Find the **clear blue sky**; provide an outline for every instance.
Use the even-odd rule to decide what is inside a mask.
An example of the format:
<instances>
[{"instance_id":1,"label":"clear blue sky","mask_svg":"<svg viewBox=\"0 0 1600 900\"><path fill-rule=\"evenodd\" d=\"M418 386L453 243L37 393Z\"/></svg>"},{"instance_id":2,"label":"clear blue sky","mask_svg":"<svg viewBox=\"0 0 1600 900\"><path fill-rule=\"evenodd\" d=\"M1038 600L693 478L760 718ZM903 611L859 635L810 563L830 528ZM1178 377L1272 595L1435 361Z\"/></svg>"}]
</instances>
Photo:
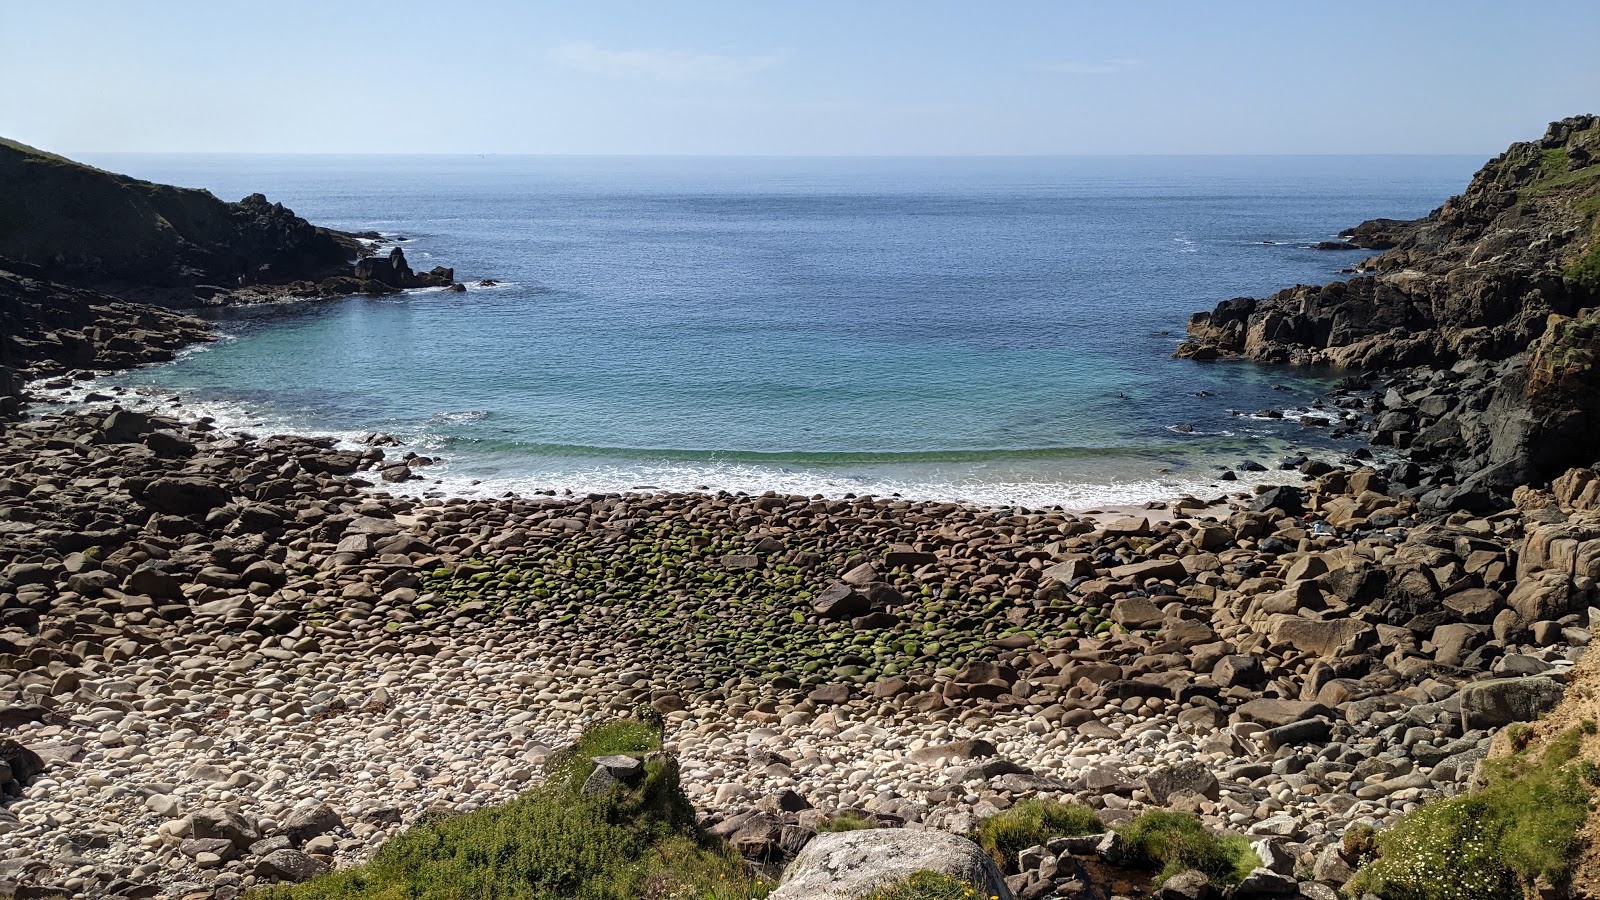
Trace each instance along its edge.
<instances>
[{"instance_id":1,"label":"clear blue sky","mask_svg":"<svg viewBox=\"0 0 1600 900\"><path fill-rule=\"evenodd\" d=\"M1600 111L1600 0L1252 2L727 2L399 2L2 0L0 134L57 151L455 152L653 154L1493 153L1564 115Z\"/></svg>"}]
</instances>

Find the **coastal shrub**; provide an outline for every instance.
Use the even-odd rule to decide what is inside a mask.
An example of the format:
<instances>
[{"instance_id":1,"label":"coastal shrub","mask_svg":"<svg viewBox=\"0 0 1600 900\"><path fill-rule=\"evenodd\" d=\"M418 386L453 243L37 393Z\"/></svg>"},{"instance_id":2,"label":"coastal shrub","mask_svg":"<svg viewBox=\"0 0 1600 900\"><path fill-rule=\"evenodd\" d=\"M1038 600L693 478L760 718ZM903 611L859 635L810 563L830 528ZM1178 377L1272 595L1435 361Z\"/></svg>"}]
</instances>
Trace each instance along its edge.
<instances>
[{"instance_id":1,"label":"coastal shrub","mask_svg":"<svg viewBox=\"0 0 1600 900\"><path fill-rule=\"evenodd\" d=\"M1154 809L1141 814L1122 830L1125 852L1138 864L1158 869L1155 881L1160 882L1190 869L1204 873L1215 887L1223 887L1238 884L1261 862L1245 838L1237 835L1219 836L1213 833L1194 815L1170 810Z\"/></svg>"},{"instance_id":2,"label":"coastal shrub","mask_svg":"<svg viewBox=\"0 0 1600 900\"><path fill-rule=\"evenodd\" d=\"M1449 900L1522 898L1523 888L1541 877L1555 882L1571 869L1578 847L1578 833L1589 813L1592 786L1586 777L1592 767L1577 759L1585 732L1581 726L1562 733L1542 750L1524 749L1505 759L1484 761L1486 786L1474 793L1428 804L1375 836L1379 856L1359 873L1352 889L1374 893L1388 900Z\"/></svg>"},{"instance_id":3,"label":"coastal shrub","mask_svg":"<svg viewBox=\"0 0 1600 900\"><path fill-rule=\"evenodd\" d=\"M1600 289L1600 242L1596 242L1581 256L1566 269L1565 274L1568 280L1586 289L1593 290Z\"/></svg>"},{"instance_id":4,"label":"coastal shrub","mask_svg":"<svg viewBox=\"0 0 1600 900\"><path fill-rule=\"evenodd\" d=\"M914 873L901 881L880 887L865 895L861 900L988 900L980 897L977 888L953 876L928 870L923 870Z\"/></svg>"},{"instance_id":5,"label":"coastal shrub","mask_svg":"<svg viewBox=\"0 0 1600 900\"><path fill-rule=\"evenodd\" d=\"M977 831L977 841L1003 871L1016 870L1018 853L1030 847L1042 845L1057 837L1099 833L1106 829L1094 811L1083 805L1034 799L1025 801L982 821Z\"/></svg>"},{"instance_id":6,"label":"coastal shrub","mask_svg":"<svg viewBox=\"0 0 1600 900\"><path fill-rule=\"evenodd\" d=\"M747 871L737 853L695 827L693 810L680 788L676 761L664 756L647 757L641 782L600 795L584 795L573 789L577 758L621 752L641 756L660 747L660 736L648 724L610 723L590 729L567 756L571 768L549 777L544 785L506 804L458 816L427 818L386 843L367 865L326 875L298 885L279 885L252 893L252 900L448 900L500 897L596 900L691 897L713 900L744 900L766 896L768 884Z\"/></svg>"},{"instance_id":7,"label":"coastal shrub","mask_svg":"<svg viewBox=\"0 0 1600 900\"><path fill-rule=\"evenodd\" d=\"M852 810L845 810L826 817L817 824L816 829L818 833L844 832L848 831L874 829L878 827L875 820Z\"/></svg>"}]
</instances>

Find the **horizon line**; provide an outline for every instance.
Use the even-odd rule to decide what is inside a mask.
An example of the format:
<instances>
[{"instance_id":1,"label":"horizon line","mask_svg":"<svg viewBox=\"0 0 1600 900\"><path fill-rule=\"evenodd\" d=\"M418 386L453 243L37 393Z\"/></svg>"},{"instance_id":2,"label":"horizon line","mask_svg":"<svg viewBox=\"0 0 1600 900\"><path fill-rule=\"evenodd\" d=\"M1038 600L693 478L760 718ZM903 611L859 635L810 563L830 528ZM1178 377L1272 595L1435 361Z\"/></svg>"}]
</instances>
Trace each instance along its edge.
<instances>
[{"instance_id":1,"label":"horizon line","mask_svg":"<svg viewBox=\"0 0 1600 900\"><path fill-rule=\"evenodd\" d=\"M513 157L564 158L665 159L1049 159L1072 158L1274 158L1289 157L1312 158L1347 157L1418 157L1464 156L1492 159L1502 151L1487 154L1470 151L1447 151L1433 152L1373 151L1326 153L1291 152L1189 153L983 153L961 154L905 153L817 154L743 153L598 153L499 151L314 151L176 150L63 150L50 152L69 157L79 155L170 156L284 156L357 157L387 156L395 157Z\"/></svg>"}]
</instances>

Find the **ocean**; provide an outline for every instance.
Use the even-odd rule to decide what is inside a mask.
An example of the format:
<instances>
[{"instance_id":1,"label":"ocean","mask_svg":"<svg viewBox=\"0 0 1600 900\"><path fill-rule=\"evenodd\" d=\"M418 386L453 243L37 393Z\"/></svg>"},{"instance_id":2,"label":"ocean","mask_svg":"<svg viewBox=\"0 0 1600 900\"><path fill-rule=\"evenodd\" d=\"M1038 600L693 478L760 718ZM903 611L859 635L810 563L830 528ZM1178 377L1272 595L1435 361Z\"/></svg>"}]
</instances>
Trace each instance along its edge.
<instances>
[{"instance_id":1,"label":"ocean","mask_svg":"<svg viewBox=\"0 0 1600 900\"><path fill-rule=\"evenodd\" d=\"M1222 469L1308 450L1336 456L1358 445L1297 420L1333 382L1331 373L1170 359L1189 315L1225 299L1336 279L1367 253L1309 249L1368 217L1419 217L1466 186L1478 157L647 158L90 155L86 162L141 178L209 189L226 200L261 191L319 225L394 236L415 269L450 264L469 291L417 290L393 296L277 304L216 314L221 340L166 364L104 379L170 409L171 398L233 430L334 434L392 433L414 451L441 459L408 492L482 496L514 491L714 490L886 495L998 505L1083 507L1225 491Z\"/></svg>"}]
</instances>

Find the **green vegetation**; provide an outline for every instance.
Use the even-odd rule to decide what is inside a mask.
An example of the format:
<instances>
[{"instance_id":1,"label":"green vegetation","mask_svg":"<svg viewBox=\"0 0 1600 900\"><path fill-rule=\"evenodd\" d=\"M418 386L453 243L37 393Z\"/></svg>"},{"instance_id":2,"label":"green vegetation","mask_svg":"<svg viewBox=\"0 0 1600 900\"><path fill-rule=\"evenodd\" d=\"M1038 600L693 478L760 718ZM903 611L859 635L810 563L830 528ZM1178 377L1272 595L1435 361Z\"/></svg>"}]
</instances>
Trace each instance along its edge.
<instances>
[{"instance_id":1,"label":"green vegetation","mask_svg":"<svg viewBox=\"0 0 1600 900\"><path fill-rule=\"evenodd\" d=\"M881 887L866 895L862 900L973 900L978 897L978 888L950 875L924 870L912 874L903 881Z\"/></svg>"},{"instance_id":2,"label":"green vegetation","mask_svg":"<svg viewBox=\"0 0 1600 900\"><path fill-rule=\"evenodd\" d=\"M1530 185L1518 192L1519 201L1548 196L1577 186L1600 182L1600 165L1590 165L1575 170L1571 169L1571 158L1568 150L1563 147L1543 150L1538 168L1534 173Z\"/></svg>"},{"instance_id":3,"label":"green vegetation","mask_svg":"<svg viewBox=\"0 0 1600 900\"><path fill-rule=\"evenodd\" d=\"M1565 277L1570 281L1589 290L1600 290L1600 241L1596 241L1587 251L1565 269Z\"/></svg>"},{"instance_id":4,"label":"green vegetation","mask_svg":"<svg viewBox=\"0 0 1600 900\"><path fill-rule=\"evenodd\" d=\"M1053 838L1103 832L1106 828L1093 810L1083 805L1034 799L1022 802L981 822L976 835L977 841L1003 871L1016 871L1018 852L1034 846L1043 845Z\"/></svg>"},{"instance_id":5,"label":"green vegetation","mask_svg":"<svg viewBox=\"0 0 1600 900\"><path fill-rule=\"evenodd\" d=\"M546 780L553 783L564 782L569 791L575 792L580 790L595 768L592 760L596 757L623 755L637 756L661 749L660 730L637 720L618 720L597 725L587 729L575 744L553 755L546 765Z\"/></svg>"},{"instance_id":6,"label":"green vegetation","mask_svg":"<svg viewBox=\"0 0 1600 900\"><path fill-rule=\"evenodd\" d=\"M0 137L0 147L12 150L22 154L62 164L78 166L82 165L62 156L27 145L20 142ZM95 171L101 171L92 167L84 166Z\"/></svg>"},{"instance_id":7,"label":"green vegetation","mask_svg":"<svg viewBox=\"0 0 1600 900\"><path fill-rule=\"evenodd\" d=\"M1155 880L1159 882L1191 869L1204 873L1214 886L1221 888L1240 883L1261 862L1245 838L1237 835L1218 836L1209 831L1197 817L1186 813L1157 809L1143 813L1122 830L1126 853L1137 862L1159 870Z\"/></svg>"},{"instance_id":8,"label":"green vegetation","mask_svg":"<svg viewBox=\"0 0 1600 900\"><path fill-rule=\"evenodd\" d=\"M1578 832L1588 817L1595 766L1577 759L1585 732L1581 726L1564 732L1541 751L1525 748L1504 759L1484 761L1487 785L1478 792L1428 804L1376 836L1378 858L1362 869L1352 887L1353 892L1372 892L1388 900L1516 900L1524 896L1523 887L1541 878L1557 881L1570 869L1578 848Z\"/></svg>"},{"instance_id":9,"label":"green vegetation","mask_svg":"<svg viewBox=\"0 0 1600 900\"><path fill-rule=\"evenodd\" d=\"M816 830L820 833L841 832L874 829L878 827L875 820L853 811L846 810L827 817L818 823Z\"/></svg>"},{"instance_id":10,"label":"green vegetation","mask_svg":"<svg viewBox=\"0 0 1600 900\"><path fill-rule=\"evenodd\" d=\"M253 900L472 900L480 898L581 898L585 900L633 900L637 898L694 898L698 900L746 900L765 896L768 884L747 872L737 854L695 828L694 814L680 788L675 760L647 754L660 748L660 734L638 722L615 722L592 728L556 765L545 785L505 805L458 816L426 818L386 844L368 865L323 876L301 885L272 887L252 894ZM645 758L644 775L637 784L619 785L606 795L585 796L574 789L593 768L588 756L620 753Z\"/></svg>"},{"instance_id":11,"label":"green vegetation","mask_svg":"<svg viewBox=\"0 0 1600 900\"><path fill-rule=\"evenodd\" d=\"M885 677L956 670L969 662L998 660L997 640L1025 633L1041 645L1064 636L1092 633L1109 616L1106 608L1068 595L1036 611L1030 597L1008 597L951 584L933 586L904 569L886 569L880 575L910 602L891 608L892 616L862 627L814 615L811 604L853 557L880 558L887 546L866 544L849 532L829 532L821 522L795 527L784 553L761 556L757 567L729 566L723 558L752 554L745 535L721 533L678 518L641 522L624 535L564 534L490 558L475 558L425 574L421 595L408 612L418 620L446 626L470 603L472 611L578 630L602 621L625 642L649 650L662 669L714 680L749 679L792 690L834 683L868 684ZM1028 613L1008 620L1007 612L1020 608Z\"/></svg>"}]
</instances>

